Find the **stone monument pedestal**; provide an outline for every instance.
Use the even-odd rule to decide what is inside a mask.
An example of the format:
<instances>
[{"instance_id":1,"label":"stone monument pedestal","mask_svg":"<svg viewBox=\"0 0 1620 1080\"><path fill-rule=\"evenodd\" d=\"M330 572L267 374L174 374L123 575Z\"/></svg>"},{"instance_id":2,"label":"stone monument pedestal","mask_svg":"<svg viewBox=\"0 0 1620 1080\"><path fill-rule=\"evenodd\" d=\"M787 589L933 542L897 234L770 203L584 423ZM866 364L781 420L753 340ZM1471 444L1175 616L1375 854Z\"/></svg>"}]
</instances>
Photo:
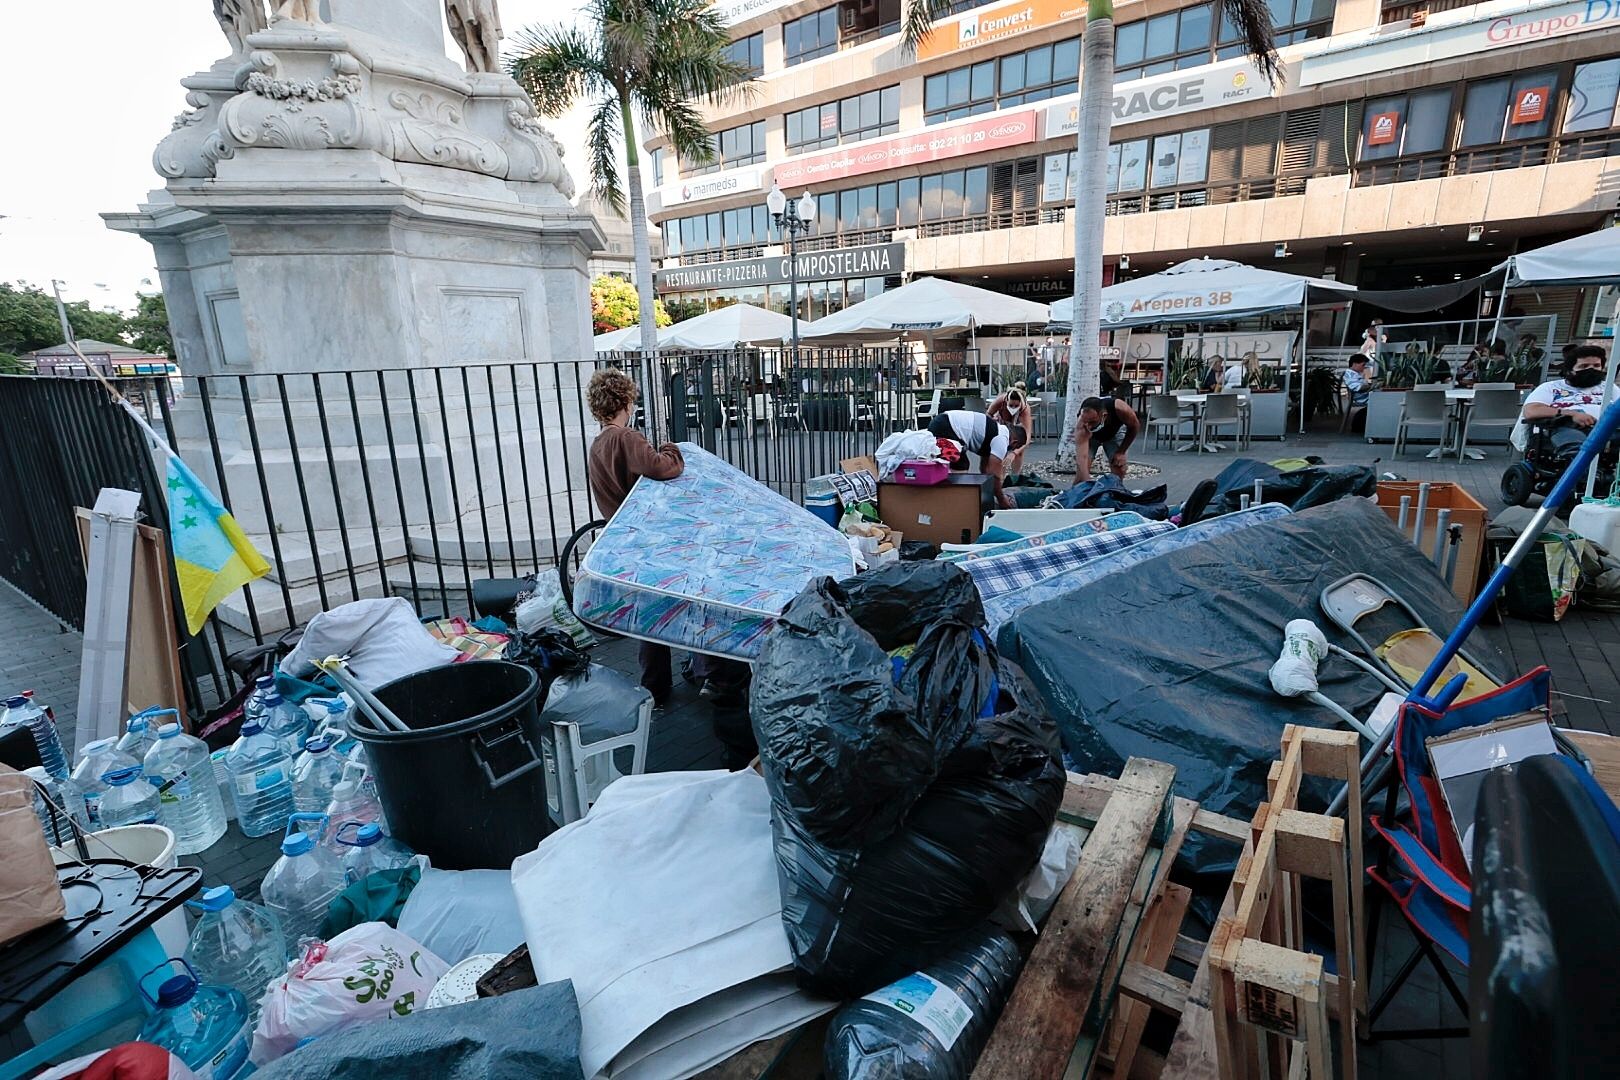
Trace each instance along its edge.
<instances>
[{"instance_id":1,"label":"stone monument pedestal","mask_svg":"<svg viewBox=\"0 0 1620 1080\"><path fill-rule=\"evenodd\" d=\"M553 545L549 527L518 536L517 517L584 491L583 448L588 432L578 398L593 355L586 260L604 244L594 220L568 202L574 190L556 142L538 122L522 89L501 73L462 70L432 46L444 19L439 0L331 0L331 24L281 20L226 27L234 54L183 81L189 106L153 154L165 184L134 212L105 214L109 227L143 236L154 246L181 371L207 383L207 416L195 381L174 408L179 453L228 499L236 516L276 566L270 582L279 611L283 583L314 593L317 578L344 600L362 575L378 593L402 561L483 560L460 519L478 511L502 521L501 562L546 560ZM475 473L474 456L516 453L520 437L553 465L548 479L531 472L528 490ZM285 540L278 560L266 539ZM505 513L520 503L508 536Z\"/></svg>"}]
</instances>

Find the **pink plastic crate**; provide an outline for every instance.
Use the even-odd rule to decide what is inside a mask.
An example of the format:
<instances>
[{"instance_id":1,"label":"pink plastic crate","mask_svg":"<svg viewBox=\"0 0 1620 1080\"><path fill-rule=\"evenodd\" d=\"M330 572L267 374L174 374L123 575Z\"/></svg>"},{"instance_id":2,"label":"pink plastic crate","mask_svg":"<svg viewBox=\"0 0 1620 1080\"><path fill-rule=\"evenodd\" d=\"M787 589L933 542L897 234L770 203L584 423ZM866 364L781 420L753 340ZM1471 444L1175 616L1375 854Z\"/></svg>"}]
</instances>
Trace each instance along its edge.
<instances>
[{"instance_id":1,"label":"pink plastic crate","mask_svg":"<svg viewBox=\"0 0 1620 1080\"><path fill-rule=\"evenodd\" d=\"M939 484L947 478L951 468L946 462L916 459L903 461L890 478L893 482L905 484L924 486Z\"/></svg>"}]
</instances>

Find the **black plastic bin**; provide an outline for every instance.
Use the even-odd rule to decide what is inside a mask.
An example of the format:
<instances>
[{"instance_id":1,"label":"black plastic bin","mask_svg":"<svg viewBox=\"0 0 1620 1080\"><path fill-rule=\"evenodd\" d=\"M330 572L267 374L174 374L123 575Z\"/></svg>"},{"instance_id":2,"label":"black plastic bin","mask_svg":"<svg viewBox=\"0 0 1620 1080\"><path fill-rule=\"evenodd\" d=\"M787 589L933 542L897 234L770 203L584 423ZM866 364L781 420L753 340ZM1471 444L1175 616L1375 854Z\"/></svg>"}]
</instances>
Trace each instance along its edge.
<instances>
[{"instance_id":1,"label":"black plastic bin","mask_svg":"<svg viewBox=\"0 0 1620 1080\"><path fill-rule=\"evenodd\" d=\"M410 675L376 688L375 694L412 732L376 731L361 717L350 728L364 745L390 827L399 840L443 869L507 869L516 857L533 850L550 831L539 713L545 688L533 668L494 659L453 664Z\"/></svg>"}]
</instances>

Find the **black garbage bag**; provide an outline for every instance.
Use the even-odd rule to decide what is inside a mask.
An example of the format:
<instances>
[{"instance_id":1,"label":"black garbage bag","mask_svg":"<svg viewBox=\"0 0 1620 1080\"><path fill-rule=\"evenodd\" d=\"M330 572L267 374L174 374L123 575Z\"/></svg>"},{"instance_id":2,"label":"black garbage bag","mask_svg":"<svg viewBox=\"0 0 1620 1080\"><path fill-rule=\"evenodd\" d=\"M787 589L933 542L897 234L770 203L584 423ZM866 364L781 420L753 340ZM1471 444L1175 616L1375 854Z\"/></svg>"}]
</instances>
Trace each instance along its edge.
<instances>
[{"instance_id":1,"label":"black garbage bag","mask_svg":"<svg viewBox=\"0 0 1620 1080\"><path fill-rule=\"evenodd\" d=\"M821 579L795 598L766 637L755 665L749 712L775 802L818 842L845 847L876 841L890 834L937 775L946 757L961 743L990 698L995 681L995 652L985 635L982 604L970 577L955 565L937 562L899 562L844 582ZM913 646L898 682L890 651Z\"/></svg>"},{"instance_id":2,"label":"black garbage bag","mask_svg":"<svg viewBox=\"0 0 1620 1080\"><path fill-rule=\"evenodd\" d=\"M1065 782L1055 725L1040 708L1039 697L1016 666L1003 662L999 672L998 715L973 721L968 736L944 762L937 778L913 805L897 832L856 849L824 846L780 803L773 808L773 830L787 934L801 986L832 997L858 997L928 964L963 934L981 922L1036 864L1062 799ZM769 782L773 767L766 756L766 775Z\"/></svg>"},{"instance_id":3,"label":"black garbage bag","mask_svg":"<svg viewBox=\"0 0 1620 1080\"><path fill-rule=\"evenodd\" d=\"M1234 512L1240 509L1242 495L1253 493L1254 479L1262 479L1263 502L1280 503L1298 511L1352 496L1371 496L1377 491L1377 474L1373 468L1361 465L1315 465L1287 472L1251 459L1236 459L1217 478L1217 493L1211 508L1220 512Z\"/></svg>"},{"instance_id":4,"label":"black garbage bag","mask_svg":"<svg viewBox=\"0 0 1620 1080\"><path fill-rule=\"evenodd\" d=\"M543 628L531 632L515 631L502 654L502 659L531 666L547 683L565 675L589 671L590 657L585 651L577 647L569 636L553 628Z\"/></svg>"}]
</instances>

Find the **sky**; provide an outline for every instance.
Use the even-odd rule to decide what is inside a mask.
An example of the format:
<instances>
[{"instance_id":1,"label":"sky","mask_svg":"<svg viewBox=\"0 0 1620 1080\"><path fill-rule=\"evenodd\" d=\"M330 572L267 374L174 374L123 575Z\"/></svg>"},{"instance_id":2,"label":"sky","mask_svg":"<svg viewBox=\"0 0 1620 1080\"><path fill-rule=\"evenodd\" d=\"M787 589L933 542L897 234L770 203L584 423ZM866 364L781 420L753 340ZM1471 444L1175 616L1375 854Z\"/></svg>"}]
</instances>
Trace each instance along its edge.
<instances>
[{"instance_id":1,"label":"sky","mask_svg":"<svg viewBox=\"0 0 1620 1080\"><path fill-rule=\"evenodd\" d=\"M152 151L185 106L181 78L207 68L228 51L207 0L47 0L8 5L0 38L0 90L8 104L5 126L6 162L0 170L0 281L24 280L47 288L53 278L62 280L64 299L88 301L93 307L132 310L138 291L154 291L159 284L149 243L106 228L99 213L134 209L162 181L151 165ZM520 27L562 19L579 7L578 0L501 0L501 20L508 37ZM580 191L586 189L583 118L574 114L547 123L565 147L565 159ZM461 60L447 36L446 51Z\"/></svg>"}]
</instances>

